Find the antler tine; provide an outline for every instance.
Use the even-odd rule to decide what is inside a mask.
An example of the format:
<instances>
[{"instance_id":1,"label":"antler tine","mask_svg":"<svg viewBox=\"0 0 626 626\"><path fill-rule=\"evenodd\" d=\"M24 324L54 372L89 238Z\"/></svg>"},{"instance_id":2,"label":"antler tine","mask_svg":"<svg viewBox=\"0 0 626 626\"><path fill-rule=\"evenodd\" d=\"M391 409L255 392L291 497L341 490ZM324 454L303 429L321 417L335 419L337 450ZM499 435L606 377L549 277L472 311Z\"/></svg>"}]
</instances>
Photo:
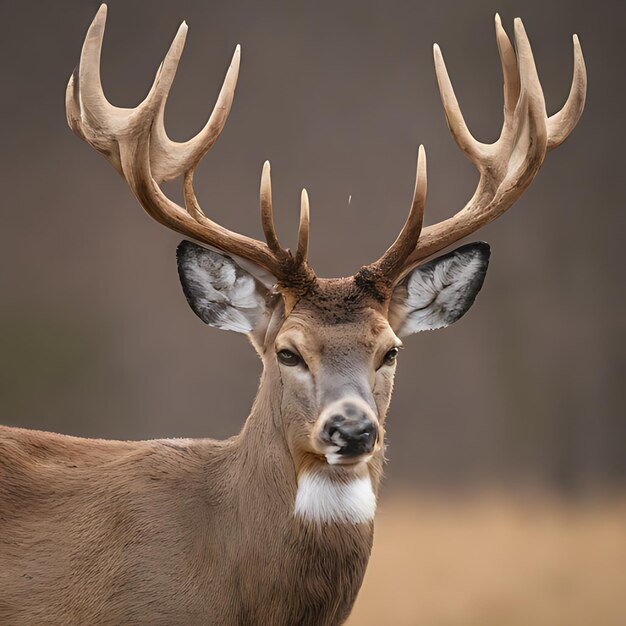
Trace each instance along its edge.
<instances>
[{"instance_id":1,"label":"antler tine","mask_svg":"<svg viewBox=\"0 0 626 626\"><path fill-rule=\"evenodd\" d=\"M193 185L193 180L195 169L192 168L185 172L183 184L183 195L185 207L189 215L194 218L198 222L203 222L209 225L216 225L213 221L208 218L200 206Z\"/></svg>"},{"instance_id":2,"label":"antler tine","mask_svg":"<svg viewBox=\"0 0 626 626\"><path fill-rule=\"evenodd\" d=\"M103 92L100 73L101 52L107 13L107 7L104 3L100 7L89 28L82 48L79 67L80 95L81 104L85 109L87 116L91 113L103 115L112 114L115 108L107 100Z\"/></svg>"},{"instance_id":3,"label":"antler tine","mask_svg":"<svg viewBox=\"0 0 626 626\"><path fill-rule=\"evenodd\" d=\"M76 134L104 155L122 175L118 145L114 138L115 133L119 131L130 110L116 107L110 104L103 93L100 75L100 57L107 12L107 8L104 3L99 9L89 28L82 47L79 65L70 77L66 91L66 112L69 125Z\"/></svg>"},{"instance_id":4,"label":"antler tine","mask_svg":"<svg viewBox=\"0 0 626 626\"><path fill-rule=\"evenodd\" d=\"M520 95L520 80L518 66L515 51L506 32L502 26L500 16L496 12L495 21L496 37L502 70L504 87L504 121L503 132L505 131L505 127L511 123L513 114Z\"/></svg>"},{"instance_id":5,"label":"antler tine","mask_svg":"<svg viewBox=\"0 0 626 626\"><path fill-rule=\"evenodd\" d=\"M301 265L307 262L309 241L310 221L309 200L307 190L302 188L301 197L301 205L299 225L297 250L296 252L295 261L297 265Z\"/></svg>"},{"instance_id":6,"label":"antler tine","mask_svg":"<svg viewBox=\"0 0 626 626\"><path fill-rule=\"evenodd\" d=\"M406 229L407 235L417 233L418 238L423 224L423 218L425 209L427 190L427 165L426 154L424 146L420 145L418 151L418 155L415 186L411 208L407 221L403 230Z\"/></svg>"},{"instance_id":7,"label":"antler tine","mask_svg":"<svg viewBox=\"0 0 626 626\"><path fill-rule=\"evenodd\" d=\"M443 106L449 128L459 148L474 162L484 157L487 146L474 138L468 129L459 105L439 46L435 43L433 47L435 70Z\"/></svg>"},{"instance_id":8,"label":"antler tine","mask_svg":"<svg viewBox=\"0 0 626 626\"><path fill-rule=\"evenodd\" d=\"M385 276L387 282L392 283L401 273L407 259L416 246L421 232L425 207L427 190L427 174L426 155L424 146L420 144L418 152L415 187L411 207L405 223L398 237L378 261L370 266Z\"/></svg>"},{"instance_id":9,"label":"antler tine","mask_svg":"<svg viewBox=\"0 0 626 626\"><path fill-rule=\"evenodd\" d=\"M268 246L273 253L278 256L283 256L284 252L281 246L277 236L273 219L272 191L271 188L271 169L269 161L265 161L262 171L260 190L260 198L261 220L263 229Z\"/></svg>"},{"instance_id":10,"label":"antler tine","mask_svg":"<svg viewBox=\"0 0 626 626\"><path fill-rule=\"evenodd\" d=\"M120 138L130 130L136 134L139 126L143 129L151 128L155 114L166 99L172 84L183 49L188 26L183 22L180 26L164 60L159 67L149 93L136 108L124 108L115 106L108 102L102 88L100 71L102 47L107 15L107 6L102 4L89 28L82 48L79 66L70 78L66 92L66 107L68 123L73 130L107 158L118 171L124 176L121 166L119 147Z\"/></svg>"},{"instance_id":11,"label":"antler tine","mask_svg":"<svg viewBox=\"0 0 626 626\"><path fill-rule=\"evenodd\" d=\"M520 120L518 131L518 141L529 142L524 146L527 165L532 179L540 167L545 157L548 136L544 94L540 83L532 50L529 40L521 19L517 17L514 22L515 39L517 48L521 90L527 97L526 125ZM525 109L523 100L520 94L520 108Z\"/></svg>"},{"instance_id":12,"label":"antler tine","mask_svg":"<svg viewBox=\"0 0 626 626\"><path fill-rule=\"evenodd\" d=\"M185 45L188 27L184 20L180 25L174 38L165 56L156 73L154 81L148 94L142 102L134 110L135 117L141 118L153 126L164 107L177 72L178 67Z\"/></svg>"},{"instance_id":13,"label":"antler tine","mask_svg":"<svg viewBox=\"0 0 626 626\"><path fill-rule=\"evenodd\" d=\"M575 33L573 39L574 62L573 79L567 101L560 111L549 117L548 122L549 135L548 150L555 148L565 141L580 119L584 108L586 96L587 80L585 63L578 37Z\"/></svg>"},{"instance_id":14,"label":"antler tine","mask_svg":"<svg viewBox=\"0 0 626 626\"><path fill-rule=\"evenodd\" d=\"M531 45L522 21L519 17L514 19L514 30L517 49L520 78L520 84L534 101L541 104L543 108L539 112L545 119L545 102L535 63Z\"/></svg>"},{"instance_id":15,"label":"antler tine","mask_svg":"<svg viewBox=\"0 0 626 626\"><path fill-rule=\"evenodd\" d=\"M151 158L153 165L152 170L153 176L157 182L174 179L189 169L195 167L216 141L221 133L229 116L233 101L239 72L241 51L240 46L237 45L215 105L207 122L203 128L196 136L185 142L175 142L169 138L164 126L164 113L166 102L166 96L162 101L154 122L151 139Z\"/></svg>"}]
</instances>

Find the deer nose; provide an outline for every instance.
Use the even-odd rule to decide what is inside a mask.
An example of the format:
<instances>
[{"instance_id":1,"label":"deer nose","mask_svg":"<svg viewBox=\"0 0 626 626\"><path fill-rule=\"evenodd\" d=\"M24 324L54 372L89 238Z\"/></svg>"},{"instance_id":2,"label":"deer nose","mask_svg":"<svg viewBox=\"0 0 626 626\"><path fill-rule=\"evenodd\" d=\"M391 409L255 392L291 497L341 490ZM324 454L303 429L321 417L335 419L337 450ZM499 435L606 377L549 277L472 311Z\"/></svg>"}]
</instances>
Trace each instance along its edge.
<instances>
[{"instance_id":1,"label":"deer nose","mask_svg":"<svg viewBox=\"0 0 626 626\"><path fill-rule=\"evenodd\" d=\"M323 438L330 444L339 448L337 454L344 457L352 457L370 453L374 448L377 435L377 426L362 410L345 411L346 414L337 413L330 416L323 428Z\"/></svg>"}]
</instances>

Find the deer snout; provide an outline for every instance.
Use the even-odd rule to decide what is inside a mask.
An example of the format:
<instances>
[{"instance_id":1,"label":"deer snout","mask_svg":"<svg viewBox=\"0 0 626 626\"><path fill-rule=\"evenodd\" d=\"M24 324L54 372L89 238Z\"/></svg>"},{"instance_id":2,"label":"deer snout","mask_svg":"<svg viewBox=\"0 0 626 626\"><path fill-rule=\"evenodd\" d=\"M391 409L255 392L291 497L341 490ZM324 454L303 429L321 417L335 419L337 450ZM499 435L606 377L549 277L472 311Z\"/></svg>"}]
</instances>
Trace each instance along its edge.
<instances>
[{"instance_id":1,"label":"deer snout","mask_svg":"<svg viewBox=\"0 0 626 626\"><path fill-rule=\"evenodd\" d=\"M364 415L356 420L347 418L338 414L331 417L324 427L323 434L324 438L332 445L336 445L340 447L340 453L345 456L349 456L371 452L373 448L376 438L376 427L374 423Z\"/></svg>"},{"instance_id":2,"label":"deer snout","mask_svg":"<svg viewBox=\"0 0 626 626\"><path fill-rule=\"evenodd\" d=\"M337 402L325 410L320 418L318 445L322 450L330 464L337 464L352 463L372 453L379 438L380 427L377 419L368 405L363 402L349 400Z\"/></svg>"}]
</instances>

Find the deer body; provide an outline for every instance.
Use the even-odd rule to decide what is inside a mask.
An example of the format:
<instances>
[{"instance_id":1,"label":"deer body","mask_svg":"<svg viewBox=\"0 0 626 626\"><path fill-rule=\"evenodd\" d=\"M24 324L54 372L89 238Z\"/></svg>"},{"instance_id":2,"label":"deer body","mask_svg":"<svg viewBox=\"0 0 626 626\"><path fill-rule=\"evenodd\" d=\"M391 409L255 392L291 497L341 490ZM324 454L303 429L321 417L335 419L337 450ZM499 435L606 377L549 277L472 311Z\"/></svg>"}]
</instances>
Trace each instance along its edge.
<instances>
[{"instance_id":1,"label":"deer body","mask_svg":"<svg viewBox=\"0 0 626 626\"><path fill-rule=\"evenodd\" d=\"M0 622L18 625L38 623L61 624L285 624L339 624L347 617L362 581L372 545L373 519L346 524L340 502L336 502L338 519L310 520L294 513L302 477L323 473L330 485L349 486L356 481L368 483L375 498L382 469L382 448L360 468L336 466L329 473L325 461L302 458L283 431L285 405L278 368L267 362L256 400L241 434L224 441L179 439L130 442L93 440L0 426L0 590Z\"/></svg>"},{"instance_id":2,"label":"deer body","mask_svg":"<svg viewBox=\"0 0 626 626\"><path fill-rule=\"evenodd\" d=\"M226 441L196 440L125 442L91 440L18 429L0 428L0 623L16 626L38 624L115 624L157 626L208 624L337 624L347 617L363 578L372 543L373 524L327 523L323 526L310 526L292 515L298 486L285 440L258 407L264 401L263 388L243 434ZM261 459L256 451L261 444L267 456Z\"/></svg>"},{"instance_id":3,"label":"deer body","mask_svg":"<svg viewBox=\"0 0 626 626\"><path fill-rule=\"evenodd\" d=\"M426 192L426 154L420 146L415 189L409 216L398 237L380 259L347 278L319 279L308 264L309 202L303 189L297 252L282 248L274 230L269 162L263 167L260 195L264 243L225 229L205 216L193 190L193 171L223 129L232 103L239 65L238 46L216 105L203 131L186 143L170 141L163 124L164 109L188 29L182 24L145 100L135 109L120 109L107 102L100 83L99 66L106 11L103 4L87 33L79 66L68 84L66 105L69 124L76 134L105 156L127 182L138 201L153 219L203 244L182 241L177 250L178 269L185 297L200 320L212 326L246 334L263 362L263 374L255 404L240 434L228 440L161 440L133 442L90 440L8 428L0 428L0 624L244 625L253 624L331 626L345 621L362 581L372 545L374 515L384 453L384 428L401 340L414 333L448 326L466 313L484 282L490 247L484 243L468 244L437 258L424 261L504 212L533 180L547 152L564 141L577 122L585 102L586 74L578 40L574 40L575 62L572 88L563 110L548 118L528 39L520 20L515 22L516 52L496 16L496 33L504 77L504 122L500 139L489 145L472 138L460 113L439 49L435 47L435 65L444 107L455 140L480 171L477 191L463 209L443 222L422 229ZM158 183L183 175L185 207L166 198Z\"/></svg>"}]
</instances>

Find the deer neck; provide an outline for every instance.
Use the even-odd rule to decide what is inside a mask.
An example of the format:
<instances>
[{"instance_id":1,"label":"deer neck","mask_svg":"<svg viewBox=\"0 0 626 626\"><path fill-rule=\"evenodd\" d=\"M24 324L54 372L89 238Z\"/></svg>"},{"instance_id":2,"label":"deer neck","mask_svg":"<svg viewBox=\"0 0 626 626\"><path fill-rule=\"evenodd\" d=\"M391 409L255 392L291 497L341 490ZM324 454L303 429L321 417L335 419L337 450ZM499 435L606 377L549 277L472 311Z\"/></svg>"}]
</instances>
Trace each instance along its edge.
<instances>
[{"instance_id":1,"label":"deer neck","mask_svg":"<svg viewBox=\"0 0 626 626\"><path fill-rule=\"evenodd\" d=\"M335 522L347 525L371 522L375 508L375 501L382 472L382 455L375 456L368 464L363 463L355 467L331 467L317 459L303 458L290 448L284 417L281 413L282 389L278 372L264 371L256 398L247 421L237 439L236 466L235 472L246 508L256 509L251 503L273 507L275 516L279 512L292 521L298 517L315 525ZM307 498L315 500L307 503Z\"/></svg>"},{"instance_id":2,"label":"deer neck","mask_svg":"<svg viewBox=\"0 0 626 626\"><path fill-rule=\"evenodd\" d=\"M371 520L361 523L330 522L314 523L297 515L295 509L300 486L297 463L292 456L280 413L281 399L280 385L275 385L266 371L262 379L258 394L249 417L237 440L234 458L233 490L238 500L237 511L240 543L232 561L243 567L240 580L243 605L251 606L250 621L258 623L340 624L350 611L362 582L372 546L373 524ZM263 598L281 596L280 614L265 615L262 608L268 603ZM249 568L251 563L263 563L263 575L250 578L244 574L243 568Z\"/></svg>"},{"instance_id":3,"label":"deer neck","mask_svg":"<svg viewBox=\"0 0 626 626\"><path fill-rule=\"evenodd\" d=\"M237 449L235 457L235 470L244 501L241 505L254 511L256 500L265 507L271 506L275 513L287 514L291 512L297 488L297 480L296 471L282 423L280 410L281 402L280 384L273 383L271 374L264 372L251 412L241 432L237 438Z\"/></svg>"}]
</instances>

